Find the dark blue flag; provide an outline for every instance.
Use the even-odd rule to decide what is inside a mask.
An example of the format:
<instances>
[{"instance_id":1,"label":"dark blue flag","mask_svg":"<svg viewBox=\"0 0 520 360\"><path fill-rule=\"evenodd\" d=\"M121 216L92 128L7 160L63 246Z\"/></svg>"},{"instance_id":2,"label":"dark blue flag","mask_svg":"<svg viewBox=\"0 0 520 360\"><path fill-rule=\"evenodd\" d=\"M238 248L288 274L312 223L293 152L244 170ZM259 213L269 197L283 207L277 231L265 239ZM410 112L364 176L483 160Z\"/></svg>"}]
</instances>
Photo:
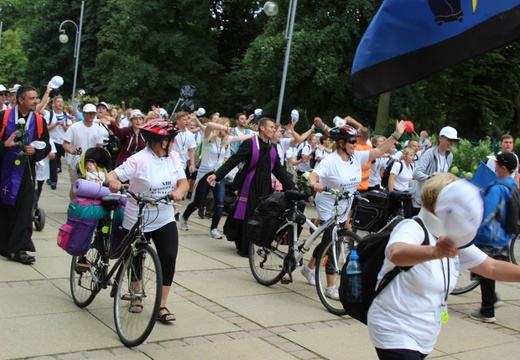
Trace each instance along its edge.
<instances>
[{"instance_id":1,"label":"dark blue flag","mask_svg":"<svg viewBox=\"0 0 520 360\"><path fill-rule=\"evenodd\" d=\"M385 0L365 32L357 49L352 69L352 76L354 96L359 99L365 98L409 84L447 67L520 38L520 0Z\"/></svg>"}]
</instances>

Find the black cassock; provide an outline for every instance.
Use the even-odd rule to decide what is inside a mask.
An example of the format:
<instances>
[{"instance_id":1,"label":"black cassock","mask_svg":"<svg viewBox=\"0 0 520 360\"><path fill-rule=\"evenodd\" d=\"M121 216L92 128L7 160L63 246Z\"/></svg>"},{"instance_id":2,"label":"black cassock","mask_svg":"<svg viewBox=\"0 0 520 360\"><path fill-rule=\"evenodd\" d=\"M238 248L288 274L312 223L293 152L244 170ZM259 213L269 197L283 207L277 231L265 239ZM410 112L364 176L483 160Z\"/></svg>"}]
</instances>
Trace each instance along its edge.
<instances>
[{"instance_id":1,"label":"black cassock","mask_svg":"<svg viewBox=\"0 0 520 360\"><path fill-rule=\"evenodd\" d=\"M46 157L50 151L49 136L45 120L43 120L43 131L40 137L37 136L37 128L35 125L33 139L34 140L44 141L47 145L44 149L36 150L35 155L29 156L30 162L26 163L16 201L14 206L5 205L0 199L0 254L6 256L23 250L28 251L36 251L32 239L32 213L35 187L34 181L35 177L35 164ZM4 152L4 142L9 136L6 131L0 142L0 167ZM0 111L0 123L3 123L4 111ZM22 116L19 112L18 116L27 120L28 116ZM34 117L32 121L37 121ZM0 170L0 179L2 175Z\"/></svg>"},{"instance_id":2,"label":"black cassock","mask_svg":"<svg viewBox=\"0 0 520 360\"><path fill-rule=\"evenodd\" d=\"M259 151L259 159L256 165L256 170L249 188L248 199L244 220L238 220L233 217L237 208L238 200L232 211L228 216L224 228L224 233L229 241L234 241L240 255L247 256L249 249L249 242L247 234L247 222L253 214L260 201L260 198L267 196L273 192L272 186L270 165L271 163L270 151L272 146L271 142L265 142L259 137L257 137L260 148ZM243 167L236 176L240 179L244 180L248 171L252 155L252 146L256 146L251 138L243 141L237 152L228 159L215 173L219 182L224 176L243 161L246 161ZM292 189L295 185L291 174L287 172L284 166L282 166L277 155L272 173L282 184L284 190ZM237 195L240 196L242 187L241 185Z\"/></svg>"}]
</instances>

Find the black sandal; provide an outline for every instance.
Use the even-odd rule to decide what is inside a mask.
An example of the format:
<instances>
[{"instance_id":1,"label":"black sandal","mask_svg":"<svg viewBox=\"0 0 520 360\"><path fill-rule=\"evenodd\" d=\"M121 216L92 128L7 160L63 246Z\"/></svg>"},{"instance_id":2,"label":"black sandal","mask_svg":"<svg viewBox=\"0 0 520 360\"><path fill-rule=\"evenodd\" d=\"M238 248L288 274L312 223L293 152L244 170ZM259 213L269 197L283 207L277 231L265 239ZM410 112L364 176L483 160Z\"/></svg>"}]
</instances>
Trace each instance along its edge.
<instances>
[{"instance_id":1,"label":"black sandal","mask_svg":"<svg viewBox=\"0 0 520 360\"><path fill-rule=\"evenodd\" d=\"M19 251L21 252L10 254L12 255L8 258L12 261L13 261L28 265L33 263L34 261L35 263L35 257L32 256L28 254L24 251Z\"/></svg>"},{"instance_id":2,"label":"black sandal","mask_svg":"<svg viewBox=\"0 0 520 360\"><path fill-rule=\"evenodd\" d=\"M161 307L159 310L158 317L157 315L157 320L163 322L163 323L167 323L175 321L176 319L175 315L170 312L166 307ZM161 311L166 311L164 312L161 316Z\"/></svg>"},{"instance_id":3,"label":"black sandal","mask_svg":"<svg viewBox=\"0 0 520 360\"><path fill-rule=\"evenodd\" d=\"M130 301L129 312L137 314L142 312L143 308L143 307L142 303L137 304L136 302L141 302L141 300L140 298L136 298Z\"/></svg>"}]
</instances>

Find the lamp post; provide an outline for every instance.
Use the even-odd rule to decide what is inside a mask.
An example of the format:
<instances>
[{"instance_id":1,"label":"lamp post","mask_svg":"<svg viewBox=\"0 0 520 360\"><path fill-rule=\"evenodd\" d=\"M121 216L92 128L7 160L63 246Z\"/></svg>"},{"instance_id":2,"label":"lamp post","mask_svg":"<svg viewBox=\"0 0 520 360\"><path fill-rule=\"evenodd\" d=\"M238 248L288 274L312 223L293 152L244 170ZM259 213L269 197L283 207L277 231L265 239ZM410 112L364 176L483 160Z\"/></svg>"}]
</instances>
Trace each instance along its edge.
<instances>
[{"instance_id":1,"label":"lamp post","mask_svg":"<svg viewBox=\"0 0 520 360\"><path fill-rule=\"evenodd\" d=\"M75 26L76 30L75 44L74 47L75 66L73 82L72 96L71 99L74 99L76 90L77 76L79 61L80 48L82 29L83 21L84 7L85 1L81 2L80 20L79 27L74 21L70 20L66 20L61 23L59 29L60 34L59 37L59 41L64 44L68 42L68 37L65 32L62 28L65 23L71 23Z\"/></svg>"},{"instance_id":2,"label":"lamp post","mask_svg":"<svg viewBox=\"0 0 520 360\"><path fill-rule=\"evenodd\" d=\"M292 40L294 24L296 12L297 4L297 0L290 0L288 13L287 20L286 32L285 37L287 41L283 71L282 76L278 106L276 118L276 123L279 124L281 120L281 116L283 104L285 88L286 81ZM264 12L269 16L273 16L277 14L278 10L277 4L273 1L267 1L263 8Z\"/></svg>"}]
</instances>

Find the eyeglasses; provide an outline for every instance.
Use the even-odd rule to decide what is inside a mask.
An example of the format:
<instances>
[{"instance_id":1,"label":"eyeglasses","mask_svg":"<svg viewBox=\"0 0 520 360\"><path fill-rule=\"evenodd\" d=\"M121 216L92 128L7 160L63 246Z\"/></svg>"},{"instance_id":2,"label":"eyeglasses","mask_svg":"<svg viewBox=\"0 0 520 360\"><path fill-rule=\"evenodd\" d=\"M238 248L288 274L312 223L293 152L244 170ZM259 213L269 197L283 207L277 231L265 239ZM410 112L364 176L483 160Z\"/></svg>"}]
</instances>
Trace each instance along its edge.
<instances>
[{"instance_id":1,"label":"eyeglasses","mask_svg":"<svg viewBox=\"0 0 520 360\"><path fill-rule=\"evenodd\" d=\"M355 139L350 139L345 141L347 141L347 143L352 144L357 144L357 140Z\"/></svg>"}]
</instances>

